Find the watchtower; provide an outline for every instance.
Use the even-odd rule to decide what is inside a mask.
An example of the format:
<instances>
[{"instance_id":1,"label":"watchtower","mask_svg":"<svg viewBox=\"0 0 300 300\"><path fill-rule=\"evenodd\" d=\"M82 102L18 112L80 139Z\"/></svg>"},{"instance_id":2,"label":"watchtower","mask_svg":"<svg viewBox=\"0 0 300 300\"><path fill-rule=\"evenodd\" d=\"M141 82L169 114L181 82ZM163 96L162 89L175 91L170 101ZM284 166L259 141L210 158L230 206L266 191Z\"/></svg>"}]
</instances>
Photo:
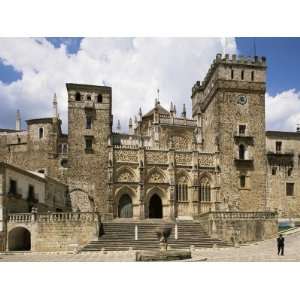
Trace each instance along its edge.
<instances>
[{"instance_id":1,"label":"watchtower","mask_svg":"<svg viewBox=\"0 0 300 300\"><path fill-rule=\"evenodd\" d=\"M265 102L266 80L266 57L241 57L217 54L215 59L202 83L196 82L192 90L193 117L201 120L202 125L203 147L204 151L218 153L219 187L218 202L228 205L227 209L232 210L251 211L264 210L266 205L266 167L265 144Z\"/></svg>"}]
</instances>

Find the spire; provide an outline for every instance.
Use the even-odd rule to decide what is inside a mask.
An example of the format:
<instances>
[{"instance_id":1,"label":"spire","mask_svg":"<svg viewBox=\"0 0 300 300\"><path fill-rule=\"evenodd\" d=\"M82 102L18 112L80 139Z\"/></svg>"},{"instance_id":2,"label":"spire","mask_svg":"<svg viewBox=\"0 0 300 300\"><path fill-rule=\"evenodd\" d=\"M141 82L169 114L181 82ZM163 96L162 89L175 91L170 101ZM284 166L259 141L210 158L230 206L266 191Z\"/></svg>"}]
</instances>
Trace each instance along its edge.
<instances>
[{"instance_id":1,"label":"spire","mask_svg":"<svg viewBox=\"0 0 300 300\"><path fill-rule=\"evenodd\" d=\"M183 104L183 108L182 115L183 118L186 118L186 108L185 104Z\"/></svg>"},{"instance_id":2,"label":"spire","mask_svg":"<svg viewBox=\"0 0 300 300\"><path fill-rule=\"evenodd\" d=\"M155 107L157 107L159 103L158 99L156 97L155 99Z\"/></svg>"},{"instance_id":3,"label":"spire","mask_svg":"<svg viewBox=\"0 0 300 300\"><path fill-rule=\"evenodd\" d=\"M16 130L19 131L21 130L21 119L20 112L21 111L17 110L16 115Z\"/></svg>"},{"instance_id":4,"label":"spire","mask_svg":"<svg viewBox=\"0 0 300 300\"><path fill-rule=\"evenodd\" d=\"M171 100L170 107L170 112L171 114L174 110L174 107L172 102Z\"/></svg>"},{"instance_id":5,"label":"spire","mask_svg":"<svg viewBox=\"0 0 300 300\"><path fill-rule=\"evenodd\" d=\"M160 91L161 90L157 89L157 103L160 104L160 102L159 95Z\"/></svg>"},{"instance_id":6,"label":"spire","mask_svg":"<svg viewBox=\"0 0 300 300\"><path fill-rule=\"evenodd\" d=\"M136 129L138 123L137 118L137 116L134 116L134 123Z\"/></svg>"},{"instance_id":7,"label":"spire","mask_svg":"<svg viewBox=\"0 0 300 300\"><path fill-rule=\"evenodd\" d=\"M174 103L174 110L173 108L174 112L174 116L176 116L176 105Z\"/></svg>"},{"instance_id":8,"label":"spire","mask_svg":"<svg viewBox=\"0 0 300 300\"><path fill-rule=\"evenodd\" d=\"M129 123L129 134L133 134L133 128L132 123L132 119L130 116Z\"/></svg>"},{"instance_id":9,"label":"spire","mask_svg":"<svg viewBox=\"0 0 300 300\"><path fill-rule=\"evenodd\" d=\"M139 121L142 121L142 110L140 106L139 111Z\"/></svg>"},{"instance_id":10,"label":"spire","mask_svg":"<svg viewBox=\"0 0 300 300\"><path fill-rule=\"evenodd\" d=\"M118 130L116 131L120 133L121 131L121 127L120 120L118 120L116 129Z\"/></svg>"},{"instance_id":11,"label":"spire","mask_svg":"<svg viewBox=\"0 0 300 300\"><path fill-rule=\"evenodd\" d=\"M53 102L53 116L56 118L58 118L58 113L57 98L56 93L54 93Z\"/></svg>"}]
</instances>

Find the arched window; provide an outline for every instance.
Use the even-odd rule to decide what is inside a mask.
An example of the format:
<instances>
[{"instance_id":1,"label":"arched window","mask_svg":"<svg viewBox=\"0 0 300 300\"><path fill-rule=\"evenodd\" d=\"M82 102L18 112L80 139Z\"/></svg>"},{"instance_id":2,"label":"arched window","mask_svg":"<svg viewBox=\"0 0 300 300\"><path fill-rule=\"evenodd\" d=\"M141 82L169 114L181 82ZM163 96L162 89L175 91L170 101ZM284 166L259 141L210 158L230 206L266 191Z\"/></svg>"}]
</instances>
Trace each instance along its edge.
<instances>
[{"instance_id":1,"label":"arched window","mask_svg":"<svg viewBox=\"0 0 300 300\"><path fill-rule=\"evenodd\" d=\"M76 101L81 101L81 95L78 91L75 96Z\"/></svg>"},{"instance_id":2,"label":"arched window","mask_svg":"<svg viewBox=\"0 0 300 300\"><path fill-rule=\"evenodd\" d=\"M209 180L207 178L203 178L200 182L199 189L199 201L202 202L210 202L211 200L211 190Z\"/></svg>"},{"instance_id":3,"label":"arched window","mask_svg":"<svg viewBox=\"0 0 300 300\"><path fill-rule=\"evenodd\" d=\"M87 95L87 100L90 101L91 101L91 95Z\"/></svg>"},{"instance_id":4,"label":"arched window","mask_svg":"<svg viewBox=\"0 0 300 300\"><path fill-rule=\"evenodd\" d=\"M182 176L177 179L176 190L176 201L179 202L184 202L188 201L188 179L184 176Z\"/></svg>"},{"instance_id":5,"label":"arched window","mask_svg":"<svg viewBox=\"0 0 300 300\"><path fill-rule=\"evenodd\" d=\"M235 78L234 77L234 70L232 68L231 73L231 79Z\"/></svg>"},{"instance_id":6,"label":"arched window","mask_svg":"<svg viewBox=\"0 0 300 300\"><path fill-rule=\"evenodd\" d=\"M176 185L176 200L179 202L184 202L188 201L188 185L185 183L180 183Z\"/></svg>"},{"instance_id":7,"label":"arched window","mask_svg":"<svg viewBox=\"0 0 300 300\"><path fill-rule=\"evenodd\" d=\"M254 81L254 71L252 71L251 74L251 81Z\"/></svg>"},{"instance_id":8,"label":"arched window","mask_svg":"<svg viewBox=\"0 0 300 300\"><path fill-rule=\"evenodd\" d=\"M102 103L103 99L102 94L99 94L97 97L97 101L98 103Z\"/></svg>"},{"instance_id":9,"label":"arched window","mask_svg":"<svg viewBox=\"0 0 300 300\"><path fill-rule=\"evenodd\" d=\"M241 80L244 80L244 70L242 70L241 73Z\"/></svg>"},{"instance_id":10,"label":"arched window","mask_svg":"<svg viewBox=\"0 0 300 300\"><path fill-rule=\"evenodd\" d=\"M239 144L239 158L240 160L244 160L245 158L245 147L242 143L240 146Z\"/></svg>"}]
</instances>

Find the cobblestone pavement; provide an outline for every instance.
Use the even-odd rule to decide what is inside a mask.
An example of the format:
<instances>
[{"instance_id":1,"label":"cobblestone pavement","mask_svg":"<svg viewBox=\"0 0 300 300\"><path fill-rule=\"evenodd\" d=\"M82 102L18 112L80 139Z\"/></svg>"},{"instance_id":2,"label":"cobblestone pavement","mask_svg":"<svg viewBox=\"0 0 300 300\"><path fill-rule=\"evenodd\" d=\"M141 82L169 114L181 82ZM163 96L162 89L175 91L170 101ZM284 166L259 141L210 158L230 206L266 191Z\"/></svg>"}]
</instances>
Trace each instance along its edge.
<instances>
[{"instance_id":1,"label":"cobblestone pavement","mask_svg":"<svg viewBox=\"0 0 300 300\"><path fill-rule=\"evenodd\" d=\"M247 262L251 261L255 262L262 261L267 262L276 261L280 262L281 261L300 261L300 231L296 230L295 232L284 235L285 239L285 251L284 256L277 256L277 248L276 239L268 240L252 244L241 246L238 248L209 249L197 249L194 253L192 261L196 261L205 258L209 261L223 261L233 262L238 261Z\"/></svg>"},{"instance_id":2,"label":"cobblestone pavement","mask_svg":"<svg viewBox=\"0 0 300 300\"><path fill-rule=\"evenodd\" d=\"M268 240L252 244L240 246L239 248L232 248L198 249L193 252L193 257L190 261L202 261L206 258L206 261L227 261L231 262L240 261L263 261L267 262L272 261L300 261L300 230L296 230L296 231L285 236L285 256L277 256L276 239ZM90 252L74 254L75 253L12 253L0 254L0 262L38 262L42 261L57 262L94 262L101 261L106 262L135 261L135 254L127 252L109 252L105 253L97 252Z\"/></svg>"}]
</instances>

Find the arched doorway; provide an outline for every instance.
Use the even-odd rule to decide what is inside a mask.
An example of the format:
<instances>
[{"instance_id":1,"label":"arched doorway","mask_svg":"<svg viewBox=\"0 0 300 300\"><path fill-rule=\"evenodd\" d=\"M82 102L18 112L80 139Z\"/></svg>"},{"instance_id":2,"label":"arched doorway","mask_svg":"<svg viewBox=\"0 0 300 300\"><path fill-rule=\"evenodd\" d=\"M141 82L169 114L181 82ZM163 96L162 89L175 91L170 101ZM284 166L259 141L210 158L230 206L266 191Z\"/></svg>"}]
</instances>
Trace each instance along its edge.
<instances>
[{"instance_id":1,"label":"arched doorway","mask_svg":"<svg viewBox=\"0 0 300 300\"><path fill-rule=\"evenodd\" d=\"M151 198L149 202L149 218L162 218L163 216L162 200L161 199L157 194L154 194Z\"/></svg>"},{"instance_id":2,"label":"arched doorway","mask_svg":"<svg viewBox=\"0 0 300 300\"><path fill-rule=\"evenodd\" d=\"M132 218L133 216L133 210L131 197L127 194L123 194L119 201L118 210L118 217L121 218Z\"/></svg>"},{"instance_id":3,"label":"arched doorway","mask_svg":"<svg viewBox=\"0 0 300 300\"><path fill-rule=\"evenodd\" d=\"M30 251L31 249L31 234L29 230L23 227L16 227L9 232L8 243L8 247L9 251Z\"/></svg>"}]
</instances>

